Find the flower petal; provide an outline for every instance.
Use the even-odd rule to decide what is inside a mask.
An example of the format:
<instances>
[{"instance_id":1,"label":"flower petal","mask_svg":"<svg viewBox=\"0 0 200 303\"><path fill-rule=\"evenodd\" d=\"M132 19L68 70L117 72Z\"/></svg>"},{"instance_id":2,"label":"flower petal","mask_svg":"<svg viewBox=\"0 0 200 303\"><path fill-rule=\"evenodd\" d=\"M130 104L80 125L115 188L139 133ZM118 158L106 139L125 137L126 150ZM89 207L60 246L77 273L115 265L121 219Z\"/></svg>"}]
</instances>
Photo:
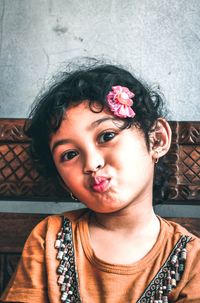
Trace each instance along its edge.
<instances>
[{"instance_id":1,"label":"flower petal","mask_svg":"<svg viewBox=\"0 0 200 303\"><path fill-rule=\"evenodd\" d=\"M133 98L135 96L127 87L123 87L118 85L119 86L114 86L112 87L112 91L108 93L107 98L107 102L111 111L117 116L123 118L130 117L134 117L135 115L135 113L131 107L133 104L133 100L130 98Z\"/></svg>"}]
</instances>

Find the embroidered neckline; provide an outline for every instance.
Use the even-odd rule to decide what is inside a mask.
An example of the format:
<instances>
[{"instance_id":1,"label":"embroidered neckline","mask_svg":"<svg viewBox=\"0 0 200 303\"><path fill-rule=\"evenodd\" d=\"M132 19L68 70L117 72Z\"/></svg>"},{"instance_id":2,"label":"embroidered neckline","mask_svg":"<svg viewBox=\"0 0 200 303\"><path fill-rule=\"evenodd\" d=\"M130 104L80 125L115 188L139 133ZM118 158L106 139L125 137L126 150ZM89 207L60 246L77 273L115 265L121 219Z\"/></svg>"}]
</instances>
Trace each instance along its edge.
<instances>
[{"instance_id":1,"label":"embroidered neckline","mask_svg":"<svg viewBox=\"0 0 200 303\"><path fill-rule=\"evenodd\" d=\"M182 235L170 253L167 259L161 268L149 284L140 298L138 299L136 303L168 303L169 295L172 290L176 287L182 276L184 272L186 259L187 255L186 247L187 243L191 241L191 237Z\"/></svg>"},{"instance_id":2,"label":"embroidered neckline","mask_svg":"<svg viewBox=\"0 0 200 303\"><path fill-rule=\"evenodd\" d=\"M66 218L63 218L63 222L62 227L60 231L57 236L55 243L55 247L58 251L57 255L57 259L61 261L57 269L58 278L57 282L60 287L61 294L60 301L66 303L81 303L79 291L78 279L78 275L75 262L75 256L73 243L73 239L72 226L70 220Z\"/></svg>"},{"instance_id":3,"label":"embroidered neckline","mask_svg":"<svg viewBox=\"0 0 200 303\"><path fill-rule=\"evenodd\" d=\"M168 303L169 295L172 290L176 287L182 276L184 271L186 258L187 254L186 247L187 243L191 241L191 237L182 235L170 253L166 261L152 280L136 303ZM60 231L57 236L55 243L55 247L58 251L57 258L60 262L57 269L58 279L57 283L59 284L61 293L60 301L66 303L81 303L78 280L78 275L75 260L75 254L74 250L73 241L72 224L68 218L63 218L63 222L62 227Z\"/></svg>"}]
</instances>

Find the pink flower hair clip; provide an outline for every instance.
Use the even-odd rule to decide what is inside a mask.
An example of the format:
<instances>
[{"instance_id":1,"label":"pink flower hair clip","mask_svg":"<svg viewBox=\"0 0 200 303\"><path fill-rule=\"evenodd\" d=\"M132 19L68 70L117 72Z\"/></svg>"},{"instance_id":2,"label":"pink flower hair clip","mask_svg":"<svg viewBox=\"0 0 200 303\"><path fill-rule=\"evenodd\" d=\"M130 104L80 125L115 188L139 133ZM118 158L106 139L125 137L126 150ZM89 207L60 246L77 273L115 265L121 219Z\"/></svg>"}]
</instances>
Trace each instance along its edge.
<instances>
[{"instance_id":1,"label":"pink flower hair clip","mask_svg":"<svg viewBox=\"0 0 200 303\"><path fill-rule=\"evenodd\" d=\"M130 91L127 87L123 87L118 85L119 86L114 86L112 87L112 91L109 92L107 96L107 102L110 109L114 114L114 115L119 117L121 118L125 118L129 117L133 118L135 115L135 113L131 107L133 104L133 100L130 98L132 98L136 95Z\"/></svg>"}]
</instances>

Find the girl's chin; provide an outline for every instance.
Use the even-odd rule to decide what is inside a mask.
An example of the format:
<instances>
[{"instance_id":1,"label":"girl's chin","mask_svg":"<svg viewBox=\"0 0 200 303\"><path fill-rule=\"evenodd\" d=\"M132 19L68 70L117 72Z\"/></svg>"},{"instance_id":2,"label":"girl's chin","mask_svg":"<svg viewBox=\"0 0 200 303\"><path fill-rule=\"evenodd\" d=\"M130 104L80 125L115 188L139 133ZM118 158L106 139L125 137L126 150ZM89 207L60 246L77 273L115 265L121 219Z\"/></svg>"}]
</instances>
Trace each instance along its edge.
<instances>
[{"instance_id":1,"label":"girl's chin","mask_svg":"<svg viewBox=\"0 0 200 303\"><path fill-rule=\"evenodd\" d=\"M107 209L109 208L105 209L94 209L93 211L100 214L109 214L107 215L112 214L118 213L123 209L125 208L123 207L121 208L117 208Z\"/></svg>"},{"instance_id":2,"label":"girl's chin","mask_svg":"<svg viewBox=\"0 0 200 303\"><path fill-rule=\"evenodd\" d=\"M129 204L128 199L129 201L128 196L125 201L124 198L124 194L122 198L122 193L111 191L113 192L109 191L106 193L99 193L93 192L92 194L80 196L78 197L83 204L88 208L95 212L104 213L110 213L118 211L124 208Z\"/></svg>"},{"instance_id":3,"label":"girl's chin","mask_svg":"<svg viewBox=\"0 0 200 303\"><path fill-rule=\"evenodd\" d=\"M116 202L116 200L114 201L106 202L103 203L99 202L98 205L96 201L95 204L91 203L84 203L86 207L87 207L93 211L95 212L102 213L113 213L119 211L127 206L127 203L123 202Z\"/></svg>"}]
</instances>

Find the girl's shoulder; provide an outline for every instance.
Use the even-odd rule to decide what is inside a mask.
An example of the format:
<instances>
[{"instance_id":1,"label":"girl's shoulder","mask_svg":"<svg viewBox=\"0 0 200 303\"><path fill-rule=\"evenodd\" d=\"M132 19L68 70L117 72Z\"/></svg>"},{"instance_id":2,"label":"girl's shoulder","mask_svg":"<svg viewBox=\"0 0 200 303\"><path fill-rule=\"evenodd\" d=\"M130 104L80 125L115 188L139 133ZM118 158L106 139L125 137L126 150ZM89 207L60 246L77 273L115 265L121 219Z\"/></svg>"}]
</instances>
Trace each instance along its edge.
<instances>
[{"instance_id":1,"label":"girl's shoulder","mask_svg":"<svg viewBox=\"0 0 200 303\"><path fill-rule=\"evenodd\" d=\"M171 219L167 220L162 218L159 218L161 222L161 228L163 228L165 229L165 233L166 239L174 245L177 243L180 238L184 238L187 239L187 251L191 253L192 254L200 256L200 238L195 235L196 234L191 233L188 229L184 227L180 224L170 220Z\"/></svg>"},{"instance_id":2,"label":"girl's shoulder","mask_svg":"<svg viewBox=\"0 0 200 303\"><path fill-rule=\"evenodd\" d=\"M169 219L167 219L159 217L159 219L161 222L161 226L164 225L165 225L165 229L167 229L168 233L171 234L175 235L184 234L191 237L196 238L199 240L200 240L200 238L199 238L191 232L186 228L180 224Z\"/></svg>"},{"instance_id":3,"label":"girl's shoulder","mask_svg":"<svg viewBox=\"0 0 200 303\"><path fill-rule=\"evenodd\" d=\"M36 225L31 232L27 240L31 239L31 240L35 239L39 240L43 239L44 240L52 236L55 236L59 232L62 227L64 219L68 219L71 223L73 227L75 226L80 219L84 217L89 213L88 209L84 208L84 209L75 210L66 212L59 214L54 215L50 215L45 218Z\"/></svg>"}]
</instances>

